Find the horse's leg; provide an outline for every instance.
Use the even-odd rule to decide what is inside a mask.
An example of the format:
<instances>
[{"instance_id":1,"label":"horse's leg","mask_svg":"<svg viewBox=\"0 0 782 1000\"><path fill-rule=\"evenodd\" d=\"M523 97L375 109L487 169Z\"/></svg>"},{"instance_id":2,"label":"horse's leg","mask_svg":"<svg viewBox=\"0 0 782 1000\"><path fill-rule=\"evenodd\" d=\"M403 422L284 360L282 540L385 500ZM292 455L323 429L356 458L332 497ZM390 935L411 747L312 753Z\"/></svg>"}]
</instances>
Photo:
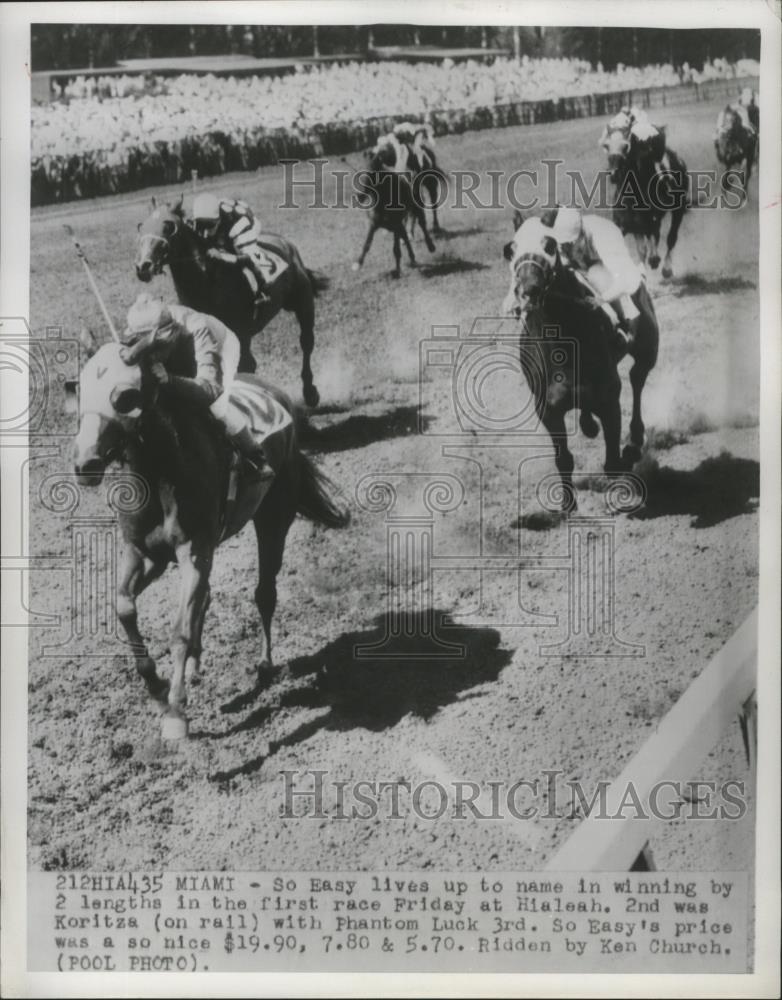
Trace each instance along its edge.
<instances>
[{"instance_id":1,"label":"horse's leg","mask_svg":"<svg viewBox=\"0 0 782 1000\"><path fill-rule=\"evenodd\" d=\"M296 301L294 309L300 328L300 344L302 352L302 359L301 378L305 403L310 407L316 407L320 400L319 393L314 383L313 373L311 367L311 357L314 347L314 298L311 285L308 280L302 283L302 288L296 291Z\"/></svg>"},{"instance_id":2,"label":"horse's leg","mask_svg":"<svg viewBox=\"0 0 782 1000\"><path fill-rule=\"evenodd\" d=\"M555 462L562 484L562 493L561 508L563 512L575 511L577 507L576 496L572 481L572 474L574 466L574 459L569 449L564 417L566 413L561 409L547 408L543 414L542 420L549 433L555 452Z\"/></svg>"},{"instance_id":3,"label":"horse's leg","mask_svg":"<svg viewBox=\"0 0 782 1000\"><path fill-rule=\"evenodd\" d=\"M422 231L427 248L430 252L434 252L436 249L435 245L430 236L427 225L423 207L414 199L413 201L412 214L414 219L417 220Z\"/></svg>"},{"instance_id":4,"label":"horse's leg","mask_svg":"<svg viewBox=\"0 0 782 1000\"><path fill-rule=\"evenodd\" d=\"M125 632L133 648L136 668L151 695L158 700L165 701L169 687L168 682L158 676L155 662L150 656L145 642L139 631L136 600L146 587L161 575L166 567L166 562L154 563L146 568L144 558L134 546L126 545L123 553L116 602L117 614Z\"/></svg>"},{"instance_id":5,"label":"horse's leg","mask_svg":"<svg viewBox=\"0 0 782 1000\"><path fill-rule=\"evenodd\" d=\"M678 234L686 209L682 207L672 211L670 226L667 238L667 250L662 270L662 274L664 278L669 278L673 275L672 257L672 253L678 238Z\"/></svg>"},{"instance_id":6,"label":"horse's leg","mask_svg":"<svg viewBox=\"0 0 782 1000\"><path fill-rule=\"evenodd\" d=\"M202 602L195 629L195 634L197 638L197 647L195 647L195 653L186 660L185 673L185 680L186 684L192 683L196 685L200 682L200 658L202 651L201 641L206 614L211 602L211 591L208 583L206 593Z\"/></svg>"},{"instance_id":7,"label":"horse's leg","mask_svg":"<svg viewBox=\"0 0 782 1000\"><path fill-rule=\"evenodd\" d=\"M360 254L358 260L353 263L353 270L358 270L363 264L369 250L372 244L375 233L378 227L376 222L373 219L370 223L366 238Z\"/></svg>"},{"instance_id":8,"label":"horse's leg","mask_svg":"<svg viewBox=\"0 0 782 1000\"><path fill-rule=\"evenodd\" d=\"M640 265L644 272L646 268L647 248L647 238L644 234L634 233L634 237L636 244L636 249L638 254Z\"/></svg>"},{"instance_id":9,"label":"horse's leg","mask_svg":"<svg viewBox=\"0 0 782 1000\"><path fill-rule=\"evenodd\" d=\"M649 257L649 264L652 270L656 270L660 264L659 246L661 223L661 218L657 217L653 223L651 231L648 236L649 243L651 250Z\"/></svg>"},{"instance_id":10,"label":"horse's leg","mask_svg":"<svg viewBox=\"0 0 782 1000\"><path fill-rule=\"evenodd\" d=\"M439 182L434 178L428 189L429 196L431 200L431 208L433 215L433 226L432 224L433 233L438 234L442 232L437 213L437 204L439 200L440 190Z\"/></svg>"},{"instance_id":11,"label":"horse's leg","mask_svg":"<svg viewBox=\"0 0 782 1000\"><path fill-rule=\"evenodd\" d=\"M395 260L395 269L392 273L392 276L396 279L400 278L401 274L401 258L400 235L400 227L393 230L393 252ZM404 228L402 223L401 229Z\"/></svg>"},{"instance_id":12,"label":"horse's leg","mask_svg":"<svg viewBox=\"0 0 782 1000\"><path fill-rule=\"evenodd\" d=\"M611 474L623 471L623 464L620 454L621 430L621 380L615 369L605 386L600 404L599 415L602 426L605 445L605 455L604 472Z\"/></svg>"},{"instance_id":13,"label":"horse's leg","mask_svg":"<svg viewBox=\"0 0 782 1000\"><path fill-rule=\"evenodd\" d=\"M405 245L408 254L411 267L416 267L417 263L414 254L410 238L404 225L404 223L401 228L401 235Z\"/></svg>"},{"instance_id":14,"label":"horse's leg","mask_svg":"<svg viewBox=\"0 0 782 1000\"><path fill-rule=\"evenodd\" d=\"M168 710L163 722L163 737L171 740L185 738L188 727L186 713L187 700L186 675L198 672L201 647L200 626L203 622L209 590L209 577L213 552L206 548L201 551L189 540L176 548L176 557L180 572L180 602L174 625L174 631L171 647L173 662L173 670L168 700Z\"/></svg>"},{"instance_id":15,"label":"horse's leg","mask_svg":"<svg viewBox=\"0 0 782 1000\"><path fill-rule=\"evenodd\" d=\"M255 600L262 620L263 634L261 656L258 666L258 676L260 680L274 670L272 658L271 627L277 601L276 579L281 566L287 533L296 515L295 497L278 479L273 485L253 519L258 546L259 580L255 593Z\"/></svg>"},{"instance_id":16,"label":"horse's leg","mask_svg":"<svg viewBox=\"0 0 782 1000\"><path fill-rule=\"evenodd\" d=\"M257 368L257 363L251 349L252 332L247 333L243 332L237 335L240 342L240 357L238 367L238 373L254 374Z\"/></svg>"}]
</instances>

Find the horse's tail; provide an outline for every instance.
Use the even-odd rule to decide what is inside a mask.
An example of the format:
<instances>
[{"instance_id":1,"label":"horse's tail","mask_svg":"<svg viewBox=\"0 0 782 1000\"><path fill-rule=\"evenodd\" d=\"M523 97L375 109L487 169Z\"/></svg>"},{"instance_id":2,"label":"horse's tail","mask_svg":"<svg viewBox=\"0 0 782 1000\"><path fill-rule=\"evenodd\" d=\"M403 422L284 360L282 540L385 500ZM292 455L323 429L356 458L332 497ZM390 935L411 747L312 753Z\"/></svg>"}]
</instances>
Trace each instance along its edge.
<instances>
[{"instance_id":1,"label":"horse's tail","mask_svg":"<svg viewBox=\"0 0 782 1000\"><path fill-rule=\"evenodd\" d=\"M313 293L316 297L319 293L328 289L330 285L330 279L325 275L319 272L306 268L306 271L309 278Z\"/></svg>"},{"instance_id":2,"label":"horse's tail","mask_svg":"<svg viewBox=\"0 0 782 1000\"><path fill-rule=\"evenodd\" d=\"M299 492L297 503L297 513L311 521L332 528L344 528L350 523L350 511L345 507L341 506L330 494L338 489L327 476L315 466L311 459L301 452L298 454Z\"/></svg>"}]
</instances>

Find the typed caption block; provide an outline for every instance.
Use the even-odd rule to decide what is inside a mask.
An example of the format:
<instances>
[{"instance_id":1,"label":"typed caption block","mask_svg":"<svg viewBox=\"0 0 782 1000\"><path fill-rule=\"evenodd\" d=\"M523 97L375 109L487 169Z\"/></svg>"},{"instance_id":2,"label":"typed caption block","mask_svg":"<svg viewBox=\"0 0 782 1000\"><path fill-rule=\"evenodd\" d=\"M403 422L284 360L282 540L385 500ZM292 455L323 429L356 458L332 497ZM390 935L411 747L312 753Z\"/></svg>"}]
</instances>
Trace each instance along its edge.
<instances>
[{"instance_id":1,"label":"typed caption block","mask_svg":"<svg viewBox=\"0 0 782 1000\"><path fill-rule=\"evenodd\" d=\"M28 901L28 971L162 972L361 971L742 973L747 971L747 874L742 872L594 874L470 873L113 873L30 873Z\"/></svg>"}]
</instances>

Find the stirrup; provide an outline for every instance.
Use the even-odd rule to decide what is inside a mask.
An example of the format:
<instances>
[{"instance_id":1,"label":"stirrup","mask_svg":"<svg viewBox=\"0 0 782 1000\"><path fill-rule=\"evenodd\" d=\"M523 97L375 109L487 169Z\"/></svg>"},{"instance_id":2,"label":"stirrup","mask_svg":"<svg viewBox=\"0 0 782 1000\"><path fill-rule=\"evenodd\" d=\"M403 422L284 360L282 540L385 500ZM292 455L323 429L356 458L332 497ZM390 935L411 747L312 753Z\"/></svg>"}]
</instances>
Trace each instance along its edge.
<instances>
[{"instance_id":1,"label":"stirrup","mask_svg":"<svg viewBox=\"0 0 782 1000\"><path fill-rule=\"evenodd\" d=\"M260 482L273 478L274 473L268 464L262 452L259 450L249 454L244 454L242 457L244 465L244 475L247 482Z\"/></svg>"}]
</instances>

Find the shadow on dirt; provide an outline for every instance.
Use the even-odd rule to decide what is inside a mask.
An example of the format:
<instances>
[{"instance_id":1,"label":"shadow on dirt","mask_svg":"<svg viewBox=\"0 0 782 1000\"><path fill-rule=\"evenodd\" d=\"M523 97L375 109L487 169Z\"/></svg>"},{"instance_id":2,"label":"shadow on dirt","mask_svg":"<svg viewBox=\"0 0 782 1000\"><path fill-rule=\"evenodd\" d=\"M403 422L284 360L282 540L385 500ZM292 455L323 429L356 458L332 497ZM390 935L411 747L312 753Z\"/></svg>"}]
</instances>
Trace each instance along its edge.
<instances>
[{"instance_id":1,"label":"shadow on dirt","mask_svg":"<svg viewBox=\"0 0 782 1000\"><path fill-rule=\"evenodd\" d=\"M398 639L392 634L400 630L387 615L378 616L373 629L345 634L314 655L293 660L287 668L291 679L305 682L281 693L277 707L328 710L317 718L303 723L282 739L270 742L268 754L253 758L229 770L211 774L211 780L221 782L256 772L278 749L298 745L321 731L341 732L360 727L377 733L397 724L407 713L428 720L441 708L460 699L462 693L494 680L511 661L512 652L500 647L500 635L496 630L482 627L443 626L444 611L434 613L434 629L429 615L419 613L411 625L405 621L406 635ZM274 709L262 705L226 734L262 727ZM425 658L424 651L439 653L439 658ZM360 647L376 647L359 656Z\"/></svg>"},{"instance_id":2,"label":"shadow on dirt","mask_svg":"<svg viewBox=\"0 0 782 1000\"><path fill-rule=\"evenodd\" d=\"M383 440L415 434L429 425L430 418L423 417L419 419L419 408L415 405L404 405L378 415L354 414L341 421L331 423L323 427L317 427L303 418L299 427L299 440L303 447L314 453L337 452L364 447Z\"/></svg>"},{"instance_id":3,"label":"shadow on dirt","mask_svg":"<svg viewBox=\"0 0 782 1000\"><path fill-rule=\"evenodd\" d=\"M433 238L437 241L443 242L464 237L481 234L485 232L484 227L475 226L458 229L442 229L436 232L432 232Z\"/></svg>"},{"instance_id":4,"label":"shadow on dirt","mask_svg":"<svg viewBox=\"0 0 782 1000\"><path fill-rule=\"evenodd\" d=\"M757 287L755 283L739 276L709 278L696 274L686 274L678 278L672 279L667 283L677 297L711 294L727 294L742 290L753 290Z\"/></svg>"},{"instance_id":5,"label":"shadow on dirt","mask_svg":"<svg viewBox=\"0 0 782 1000\"><path fill-rule=\"evenodd\" d=\"M693 527L702 528L713 526L725 520L753 510L760 491L760 470L758 461L737 458L725 451L718 456L706 459L693 470L682 471L660 466L653 457L646 455L633 471L644 480L648 493L643 509L629 516L642 520L671 515L688 514L694 516Z\"/></svg>"},{"instance_id":6,"label":"shadow on dirt","mask_svg":"<svg viewBox=\"0 0 782 1000\"><path fill-rule=\"evenodd\" d=\"M427 278L447 276L453 274L458 274L489 269L489 265L483 263L463 260L459 258L452 258L448 257L431 263L417 265L420 274Z\"/></svg>"}]
</instances>

